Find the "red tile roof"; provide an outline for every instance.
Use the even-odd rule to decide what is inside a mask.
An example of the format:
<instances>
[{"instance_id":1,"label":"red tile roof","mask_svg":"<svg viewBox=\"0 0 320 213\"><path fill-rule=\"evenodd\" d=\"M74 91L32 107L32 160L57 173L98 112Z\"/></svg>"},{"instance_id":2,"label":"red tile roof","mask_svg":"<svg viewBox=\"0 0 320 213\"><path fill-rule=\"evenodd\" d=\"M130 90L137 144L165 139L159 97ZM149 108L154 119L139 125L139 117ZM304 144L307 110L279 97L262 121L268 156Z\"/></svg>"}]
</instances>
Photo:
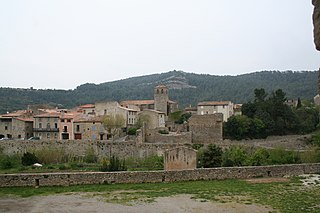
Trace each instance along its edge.
<instances>
[{"instance_id":1,"label":"red tile roof","mask_svg":"<svg viewBox=\"0 0 320 213\"><path fill-rule=\"evenodd\" d=\"M228 101L219 101L221 102L215 101L208 101L206 102L200 102L199 101L198 106L215 106L228 105L232 102Z\"/></svg>"},{"instance_id":2,"label":"red tile roof","mask_svg":"<svg viewBox=\"0 0 320 213\"><path fill-rule=\"evenodd\" d=\"M93 104L88 104L84 105L78 107L82 109L87 108L95 108L95 105Z\"/></svg>"},{"instance_id":3,"label":"red tile roof","mask_svg":"<svg viewBox=\"0 0 320 213\"><path fill-rule=\"evenodd\" d=\"M33 122L33 118L27 118L19 117L15 119L26 122Z\"/></svg>"},{"instance_id":4,"label":"red tile roof","mask_svg":"<svg viewBox=\"0 0 320 213\"><path fill-rule=\"evenodd\" d=\"M59 118L61 113L59 112L51 112L47 113L33 116L36 118L39 118L37 117L42 118L54 117L58 117Z\"/></svg>"},{"instance_id":5,"label":"red tile roof","mask_svg":"<svg viewBox=\"0 0 320 213\"><path fill-rule=\"evenodd\" d=\"M121 100L120 105L125 105L123 106L130 105L145 105L154 104L154 100L125 100L127 101L122 101Z\"/></svg>"}]
</instances>

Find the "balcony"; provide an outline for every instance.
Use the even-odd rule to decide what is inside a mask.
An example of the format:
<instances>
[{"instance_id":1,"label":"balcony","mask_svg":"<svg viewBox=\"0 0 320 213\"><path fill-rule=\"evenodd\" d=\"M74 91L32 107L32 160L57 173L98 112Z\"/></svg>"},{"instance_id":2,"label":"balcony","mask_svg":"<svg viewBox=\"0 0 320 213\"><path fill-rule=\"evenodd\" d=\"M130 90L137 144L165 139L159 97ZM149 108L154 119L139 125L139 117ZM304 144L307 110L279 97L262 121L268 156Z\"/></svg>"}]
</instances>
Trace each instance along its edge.
<instances>
[{"instance_id":1,"label":"balcony","mask_svg":"<svg viewBox=\"0 0 320 213\"><path fill-rule=\"evenodd\" d=\"M33 131L36 132L59 132L59 128L33 128Z\"/></svg>"}]
</instances>

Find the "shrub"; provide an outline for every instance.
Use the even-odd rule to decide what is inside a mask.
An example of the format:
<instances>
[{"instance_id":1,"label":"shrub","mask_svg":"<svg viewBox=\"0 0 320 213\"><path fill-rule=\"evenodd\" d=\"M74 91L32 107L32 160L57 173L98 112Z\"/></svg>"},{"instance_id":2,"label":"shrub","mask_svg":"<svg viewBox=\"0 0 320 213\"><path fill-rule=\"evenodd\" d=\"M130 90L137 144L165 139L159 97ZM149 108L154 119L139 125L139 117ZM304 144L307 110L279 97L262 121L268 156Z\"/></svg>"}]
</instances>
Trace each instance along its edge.
<instances>
[{"instance_id":1,"label":"shrub","mask_svg":"<svg viewBox=\"0 0 320 213\"><path fill-rule=\"evenodd\" d=\"M53 164L60 163L67 163L67 158L64 150L55 148L45 148L41 149L38 149L34 151L35 155L38 157L39 161L43 163L44 164L50 164L55 163Z\"/></svg>"},{"instance_id":2,"label":"shrub","mask_svg":"<svg viewBox=\"0 0 320 213\"><path fill-rule=\"evenodd\" d=\"M126 164L129 170L151 170L163 170L164 166L163 163L163 156L152 155L144 158L133 157L126 159Z\"/></svg>"},{"instance_id":3,"label":"shrub","mask_svg":"<svg viewBox=\"0 0 320 213\"><path fill-rule=\"evenodd\" d=\"M248 154L244 148L240 146L232 146L232 147L224 152L222 159L222 165L225 166L246 166L247 164L248 158Z\"/></svg>"},{"instance_id":4,"label":"shrub","mask_svg":"<svg viewBox=\"0 0 320 213\"><path fill-rule=\"evenodd\" d=\"M98 159L97 155L95 154L93 148L92 147L88 149L87 148L84 158L84 162L89 163L97 163Z\"/></svg>"},{"instance_id":5,"label":"shrub","mask_svg":"<svg viewBox=\"0 0 320 213\"><path fill-rule=\"evenodd\" d=\"M24 153L21 159L22 165L27 166L29 166L35 163L39 163L39 161L35 154L33 153L25 152L27 153Z\"/></svg>"},{"instance_id":6,"label":"shrub","mask_svg":"<svg viewBox=\"0 0 320 213\"><path fill-rule=\"evenodd\" d=\"M158 132L161 134L168 134L170 133L166 130L159 130Z\"/></svg>"},{"instance_id":7,"label":"shrub","mask_svg":"<svg viewBox=\"0 0 320 213\"><path fill-rule=\"evenodd\" d=\"M105 158L102 162L102 166L98 169L103 172L122 171L126 171L127 169L125 165L125 160L121 160L117 157L116 156L112 156L110 159L110 161L107 161Z\"/></svg>"},{"instance_id":8,"label":"shrub","mask_svg":"<svg viewBox=\"0 0 320 213\"><path fill-rule=\"evenodd\" d=\"M4 155L0 162L0 168L3 169L10 169L14 167L14 163L12 159L11 157L10 159L10 157L6 155L5 157Z\"/></svg>"},{"instance_id":9,"label":"shrub","mask_svg":"<svg viewBox=\"0 0 320 213\"><path fill-rule=\"evenodd\" d=\"M270 156L270 164L293 164L300 163L301 161L298 152L294 151L287 151L282 148L275 148L277 149L273 149L269 150Z\"/></svg>"},{"instance_id":10,"label":"shrub","mask_svg":"<svg viewBox=\"0 0 320 213\"><path fill-rule=\"evenodd\" d=\"M249 162L248 164L252 166L257 166L268 165L269 163L269 157L270 155L267 149L263 148L257 148L254 153L249 157Z\"/></svg>"},{"instance_id":11,"label":"shrub","mask_svg":"<svg viewBox=\"0 0 320 213\"><path fill-rule=\"evenodd\" d=\"M60 170L65 170L70 169L70 167L64 164L61 165L57 168Z\"/></svg>"},{"instance_id":12,"label":"shrub","mask_svg":"<svg viewBox=\"0 0 320 213\"><path fill-rule=\"evenodd\" d=\"M198 167L210 168L215 167L220 167L222 163L222 155L223 153L222 148L214 144L210 144L207 148L199 152L199 155L198 160L199 158L199 163Z\"/></svg>"},{"instance_id":13,"label":"shrub","mask_svg":"<svg viewBox=\"0 0 320 213\"><path fill-rule=\"evenodd\" d=\"M301 162L306 163L316 163L320 162L320 150L318 147L312 150L301 152L299 153L300 155Z\"/></svg>"},{"instance_id":14,"label":"shrub","mask_svg":"<svg viewBox=\"0 0 320 213\"><path fill-rule=\"evenodd\" d=\"M128 131L128 135L136 135L136 133L138 129L133 127L131 128L129 128Z\"/></svg>"}]
</instances>

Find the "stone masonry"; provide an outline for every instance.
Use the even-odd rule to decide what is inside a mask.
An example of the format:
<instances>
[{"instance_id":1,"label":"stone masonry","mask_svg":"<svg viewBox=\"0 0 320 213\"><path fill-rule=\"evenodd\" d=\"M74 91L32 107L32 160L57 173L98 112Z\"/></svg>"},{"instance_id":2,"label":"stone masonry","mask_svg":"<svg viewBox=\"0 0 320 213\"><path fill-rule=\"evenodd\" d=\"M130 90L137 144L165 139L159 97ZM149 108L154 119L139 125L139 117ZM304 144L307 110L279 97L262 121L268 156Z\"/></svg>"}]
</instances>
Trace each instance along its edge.
<instances>
[{"instance_id":1,"label":"stone masonry","mask_svg":"<svg viewBox=\"0 0 320 213\"><path fill-rule=\"evenodd\" d=\"M259 167L237 167L221 168L201 169L174 171L160 171L138 172L86 172L64 173L44 173L22 174L0 174L0 187L29 186L64 186L86 184L100 184L123 183L146 183L167 182L184 181L207 180L239 179L255 178L260 177L274 177L295 176L305 174L311 174L320 173L320 164L298 164L296 165L261 166Z\"/></svg>"},{"instance_id":2,"label":"stone masonry","mask_svg":"<svg viewBox=\"0 0 320 213\"><path fill-rule=\"evenodd\" d=\"M164 169L168 171L171 170L179 170L192 169L196 169L197 163L197 151L191 148L185 147L179 147L168 150L165 151L164 160Z\"/></svg>"},{"instance_id":3,"label":"stone masonry","mask_svg":"<svg viewBox=\"0 0 320 213\"><path fill-rule=\"evenodd\" d=\"M192 131L192 143L199 144L201 144L218 143L222 141L223 115L222 113L214 113L216 114L208 115L193 115L189 120L189 129L191 133Z\"/></svg>"}]
</instances>

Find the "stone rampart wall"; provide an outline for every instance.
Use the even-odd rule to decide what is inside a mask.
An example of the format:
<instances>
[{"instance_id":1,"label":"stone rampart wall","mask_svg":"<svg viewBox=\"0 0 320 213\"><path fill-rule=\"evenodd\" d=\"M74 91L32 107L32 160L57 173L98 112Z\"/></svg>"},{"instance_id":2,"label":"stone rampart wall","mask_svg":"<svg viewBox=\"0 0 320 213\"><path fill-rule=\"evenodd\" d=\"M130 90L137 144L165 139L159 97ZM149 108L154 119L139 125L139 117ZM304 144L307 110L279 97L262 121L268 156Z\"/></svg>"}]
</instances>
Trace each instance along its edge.
<instances>
[{"instance_id":1,"label":"stone rampart wall","mask_svg":"<svg viewBox=\"0 0 320 213\"><path fill-rule=\"evenodd\" d=\"M241 179L260 177L272 177L295 176L303 174L309 174L320 173L320 164L301 164L297 165L286 165L272 166L250 167L210 168L212 169L200 169L176 171L162 171L140 172L88 172L66 173L49 173L27 174L0 174L0 187L25 186L63 186L85 184L128 183L144 183L167 182L201 180Z\"/></svg>"}]
</instances>

